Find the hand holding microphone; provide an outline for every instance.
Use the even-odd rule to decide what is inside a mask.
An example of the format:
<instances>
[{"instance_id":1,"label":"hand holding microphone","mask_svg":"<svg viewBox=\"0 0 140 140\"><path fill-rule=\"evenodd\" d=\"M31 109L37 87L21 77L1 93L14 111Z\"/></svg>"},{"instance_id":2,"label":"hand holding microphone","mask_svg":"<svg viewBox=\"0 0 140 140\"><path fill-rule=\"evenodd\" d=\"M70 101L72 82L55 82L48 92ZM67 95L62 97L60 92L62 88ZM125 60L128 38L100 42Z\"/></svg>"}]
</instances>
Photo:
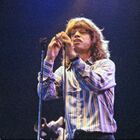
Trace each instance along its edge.
<instances>
[{"instance_id":1,"label":"hand holding microphone","mask_svg":"<svg viewBox=\"0 0 140 140\"><path fill-rule=\"evenodd\" d=\"M55 37L54 36L48 46L47 54L45 58L45 60L46 60L51 63L54 63L54 61L56 58L61 48L65 48L66 54L69 59L71 59L75 57L76 55L77 57L77 54L74 49L74 47L70 37L65 33L67 32L61 31L63 32L59 32Z\"/></svg>"},{"instance_id":2,"label":"hand holding microphone","mask_svg":"<svg viewBox=\"0 0 140 140\"><path fill-rule=\"evenodd\" d=\"M62 46L61 42L57 40L59 39L55 38L57 37L53 37L48 46L47 53L45 59L46 60L51 63L54 63L54 61L56 58Z\"/></svg>"},{"instance_id":3,"label":"hand holding microphone","mask_svg":"<svg viewBox=\"0 0 140 140\"><path fill-rule=\"evenodd\" d=\"M59 33L56 35L56 40L60 43L62 48L64 48L64 49L66 52L67 57L70 59L71 59L77 56L77 54L74 49L73 43L71 39L66 33L66 32L63 31Z\"/></svg>"}]
</instances>

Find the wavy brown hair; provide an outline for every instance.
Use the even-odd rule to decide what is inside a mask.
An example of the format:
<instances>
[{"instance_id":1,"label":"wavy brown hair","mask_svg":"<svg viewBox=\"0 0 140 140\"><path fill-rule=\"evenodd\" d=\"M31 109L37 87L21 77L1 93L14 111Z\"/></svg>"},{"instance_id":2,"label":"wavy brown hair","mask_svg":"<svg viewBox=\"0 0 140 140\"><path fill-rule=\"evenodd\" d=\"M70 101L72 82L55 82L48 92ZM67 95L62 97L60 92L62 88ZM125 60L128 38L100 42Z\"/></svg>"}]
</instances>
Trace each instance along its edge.
<instances>
[{"instance_id":1,"label":"wavy brown hair","mask_svg":"<svg viewBox=\"0 0 140 140\"><path fill-rule=\"evenodd\" d=\"M92 20L82 17L76 17L78 18L74 18L68 21L68 24L67 24L65 32L70 36L71 34L71 30L75 28L80 27L84 28L89 31L89 32L94 43L93 44L91 56L93 60L93 62L97 60L104 59L104 58L108 58L110 57L110 53L108 49L108 45L109 41L104 39L104 37L102 33L102 30L93 23Z\"/></svg>"}]
</instances>

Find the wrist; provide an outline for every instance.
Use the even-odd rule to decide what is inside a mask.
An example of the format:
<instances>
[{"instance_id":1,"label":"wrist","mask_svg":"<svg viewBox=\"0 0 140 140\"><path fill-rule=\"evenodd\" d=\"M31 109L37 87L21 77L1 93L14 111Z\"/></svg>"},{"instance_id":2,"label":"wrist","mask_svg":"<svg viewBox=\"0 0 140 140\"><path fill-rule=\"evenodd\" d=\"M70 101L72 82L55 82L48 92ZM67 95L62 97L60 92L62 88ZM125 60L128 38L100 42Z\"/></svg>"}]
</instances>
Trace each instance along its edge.
<instances>
[{"instance_id":1,"label":"wrist","mask_svg":"<svg viewBox=\"0 0 140 140\"><path fill-rule=\"evenodd\" d=\"M44 61L48 61L46 62L53 64L54 63L54 59L52 59L47 56L46 56L44 60Z\"/></svg>"}]
</instances>

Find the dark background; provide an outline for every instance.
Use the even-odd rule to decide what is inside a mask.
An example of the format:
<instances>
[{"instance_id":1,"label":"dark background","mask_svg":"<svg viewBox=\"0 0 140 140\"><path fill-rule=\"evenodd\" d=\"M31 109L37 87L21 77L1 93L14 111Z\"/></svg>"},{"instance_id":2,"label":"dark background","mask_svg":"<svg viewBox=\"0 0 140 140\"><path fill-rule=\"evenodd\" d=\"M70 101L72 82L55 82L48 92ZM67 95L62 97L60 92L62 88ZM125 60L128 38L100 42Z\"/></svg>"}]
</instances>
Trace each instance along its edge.
<instances>
[{"instance_id":1,"label":"dark background","mask_svg":"<svg viewBox=\"0 0 140 140\"><path fill-rule=\"evenodd\" d=\"M13 139L36 139L36 134L33 130L34 123L36 122L38 114L38 98L36 90L37 82L37 74L40 69L40 62L41 48L39 44L39 38L46 36L49 40L58 32L65 29L65 25L70 18L82 16L92 19L100 28L104 28L103 33L107 40L110 40L110 48L112 59L116 64L116 83L117 81L115 100L115 116L118 126L118 130L116 134L116 138L123 139L140 138L140 105L139 101L140 97L139 71L140 71L138 63L139 59L140 29L139 19L140 17L140 0L0 0L0 138ZM62 112L62 100L57 101L50 101L43 104L43 114L49 122L52 119L56 119ZM57 68L60 63L60 58L56 61L55 68Z\"/></svg>"}]
</instances>

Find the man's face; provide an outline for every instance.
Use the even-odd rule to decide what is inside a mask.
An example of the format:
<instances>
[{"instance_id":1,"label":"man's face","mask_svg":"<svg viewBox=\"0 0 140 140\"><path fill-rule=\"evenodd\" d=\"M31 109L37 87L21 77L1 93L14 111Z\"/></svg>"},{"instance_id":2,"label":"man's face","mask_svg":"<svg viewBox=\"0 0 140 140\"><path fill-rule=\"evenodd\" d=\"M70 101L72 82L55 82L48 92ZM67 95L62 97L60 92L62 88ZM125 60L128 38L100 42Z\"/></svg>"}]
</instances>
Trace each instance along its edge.
<instances>
[{"instance_id":1,"label":"man's face","mask_svg":"<svg viewBox=\"0 0 140 140\"><path fill-rule=\"evenodd\" d=\"M92 41L91 36L88 29L87 31L86 29L81 27L78 27L73 29L72 28L70 36L75 50L77 53L89 53L90 49L91 51Z\"/></svg>"}]
</instances>

